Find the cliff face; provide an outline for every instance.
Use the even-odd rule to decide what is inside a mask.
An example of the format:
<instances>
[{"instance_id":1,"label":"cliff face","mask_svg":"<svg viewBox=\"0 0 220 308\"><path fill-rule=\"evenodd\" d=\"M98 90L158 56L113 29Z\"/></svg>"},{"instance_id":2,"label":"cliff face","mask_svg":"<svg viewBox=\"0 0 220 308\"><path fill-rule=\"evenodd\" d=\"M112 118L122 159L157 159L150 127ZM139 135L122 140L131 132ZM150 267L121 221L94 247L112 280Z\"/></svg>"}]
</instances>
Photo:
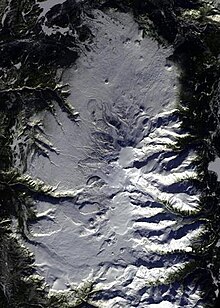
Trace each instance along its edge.
<instances>
[{"instance_id":1,"label":"cliff face","mask_svg":"<svg viewBox=\"0 0 220 308\"><path fill-rule=\"evenodd\" d=\"M219 40L220 33L218 4L195 1L61 1L13 1L2 3L1 50L0 112L1 124L1 252L1 307L207 307L217 305L219 277L219 184L213 168L209 163L219 156Z\"/></svg>"}]
</instances>

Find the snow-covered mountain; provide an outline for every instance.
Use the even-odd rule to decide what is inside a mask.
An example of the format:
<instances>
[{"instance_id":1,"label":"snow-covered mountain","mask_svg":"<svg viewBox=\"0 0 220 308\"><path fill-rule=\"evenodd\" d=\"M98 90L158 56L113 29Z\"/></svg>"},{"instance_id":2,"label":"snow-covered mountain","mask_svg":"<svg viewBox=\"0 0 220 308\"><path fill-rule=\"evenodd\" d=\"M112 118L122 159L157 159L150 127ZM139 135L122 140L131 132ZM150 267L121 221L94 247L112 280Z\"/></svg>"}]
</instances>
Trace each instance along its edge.
<instances>
[{"instance_id":1,"label":"snow-covered mountain","mask_svg":"<svg viewBox=\"0 0 220 308\"><path fill-rule=\"evenodd\" d=\"M7 90L1 85L4 100L12 102L4 113L13 111L14 117L8 125L11 136L9 146L13 154L10 168L2 173L4 180L21 193L21 206L11 216L11 227L19 243L33 254L34 260L35 277L42 277L53 307L120 307L204 307L218 296L217 275L213 269L212 256L205 257L210 246L213 252L218 246L218 233L214 231L213 216L206 210L205 197L215 194L205 188L208 171L207 166L202 164L206 158L199 138L205 140L210 137L200 136L200 116L197 106L194 111L187 100L200 96L184 82L185 75L193 86L190 77L190 68L184 69L186 59L203 61L194 50L198 47L189 47L181 36L185 23L199 20L203 11L190 1L179 4L177 12L173 9L179 24L171 18L164 0L157 10L149 0L132 11L121 1L47 1L38 1L22 13L26 29L11 28L10 35L17 37L7 44L11 54L10 62L2 61L7 69L11 64L9 79L11 83ZM5 7L2 17L3 29L7 29L11 16L13 2ZM166 24L157 26L154 14L158 14L158 22L163 11ZM168 17L173 24L170 42L167 36ZM31 18L28 14L34 9L35 23L29 28ZM210 146L210 162L217 154L217 150ZM181 29L173 43L172 38L176 26ZM218 23L209 13L207 24ZM213 118L216 113L217 104L212 101ZM198 68L197 92L201 75ZM207 130L215 137L207 121ZM32 203L29 209L27 199L31 197ZM21 50L15 57L11 51ZM16 229L22 229L22 237ZM196 122L193 117L198 118L198 129ZM190 125L185 124L192 118ZM13 82L11 75L16 77Z\"/></svg>"}]
</instances>

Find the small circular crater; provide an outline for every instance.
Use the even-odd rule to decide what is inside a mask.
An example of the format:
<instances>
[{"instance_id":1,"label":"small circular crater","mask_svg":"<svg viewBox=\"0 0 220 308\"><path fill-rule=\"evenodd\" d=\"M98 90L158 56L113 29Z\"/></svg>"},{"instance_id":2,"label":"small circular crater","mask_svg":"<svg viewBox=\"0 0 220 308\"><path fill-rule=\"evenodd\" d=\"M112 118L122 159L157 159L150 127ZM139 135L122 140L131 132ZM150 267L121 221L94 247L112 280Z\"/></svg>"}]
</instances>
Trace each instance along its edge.
<instances>
[{"instance_id":1,"label":"small circular crater","mask_svg":"<svg viewBox=\"0 0 220 308\"><path fill-rule=\"evenodd\" d=\"M126 38L126 41L125 39L124 44L128 44L132 41L128 38Z\"/></svg>"},{"instance_id":2,"label":"small circular crater","mask_svg":"<svg viewBox=\"0 0 220 308\"><path fill-rule=\"evenodd\" d=\"M95 222L94 218L90 218L88 221L91 227L94 227Z\"/></svg>"},{"instance_id":3,"label":"small circular crater","mask_svg":"<svg viewBox=\"0 0 220 308\"><path fill-rule=\"evenodd\" d=\"M165 67L167 71L172 71L172 69L173 67L171 63L166 63Z\"/></svg>"},{"instance_id":4,"label":"small circular crater","mask_svg":"<svg viewBox=\"0 0 220 308\"><path fill-rule=\"evenodd\" d=\"M136 46L140 46L141 45L141 41L139 40L135 40L135 42L134 42Z\"/></svg>"},{"instance_id":5,"label":"small circular crater","mask_svg":"<svg viewBox=\"0 0 220 308\"><path fill-rule=\"evenodd\" d=\"M102 236L102 234L101 233L97 233L96 236L97 238L101 238Z\"/></svg>"}]
</instances>

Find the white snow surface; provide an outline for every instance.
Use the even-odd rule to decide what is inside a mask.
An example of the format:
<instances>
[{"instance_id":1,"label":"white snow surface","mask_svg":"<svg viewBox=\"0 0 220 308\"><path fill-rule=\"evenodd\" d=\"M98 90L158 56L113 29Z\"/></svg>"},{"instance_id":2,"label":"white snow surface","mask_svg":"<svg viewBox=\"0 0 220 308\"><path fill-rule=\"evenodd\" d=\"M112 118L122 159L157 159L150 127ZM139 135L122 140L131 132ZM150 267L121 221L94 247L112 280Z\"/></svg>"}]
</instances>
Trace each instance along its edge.
<instances>
[{"instance_id":1,"label":"white snow surface","mask_svg":"<svg viewBox=\"0 0 220 308\"><path fill-rule=\"evenodd\" d=\"M218 156L214 161L209 163L209 165L208 169L211 171L217 172L216 173L218 177L218 181L220 178L220 159Z\"/></svg>"},{"instance_id":2,"label":"white snow surface","mask_svg":"<svg viewBox=\"0 0 220 308\"><path fill-rule=\"evenodd\" d=\"M153 39L145 37L129 14L119 13L112 10L104 14L98 10L94 12L95 19L87 21L94 35L94 42L82 54L75 65L64 72L62 79L63 84L69 83L70 96L68 100L79 114L79 121L75 123L57 106L57 119L46 111L37 115L43 126L46 137L54 147L49 153L50 159L40 155L31 155L28 162L27 174L57 188L58 192L80 191L76 198L51 199L43 196L35 201L39 221L31 226L31 238L36 245L28 244L35 256L37 271L42 275L53 290L67 290L70 286L90 280L95 282L95 288L102 291L100 297L92 300L99 307L156 307L161 308L182 307L184 295L187 300L183 307L193 307L199 298L199 293L191 285L182 295L180 286L165 283L170 276L186 266L190 262L186 255L192 250L193 240L199 236L203 230L203 225L195 222L185 216L185 212L194 213L198 211L199 193L186 181L190 177L196 177L193 161L195 157L194 151L182 152L174 152L170 146L175 144L176 138L184 135L180 127L180 121L175 114L178 91L178 71L168 59L173 50L159 46ZM41 2L42 7L46 10L55 2Z\"/></svg>"},{"instance_id":3,"label":"white snow surface","mask_svg":"<svg viewBox=\"0 0 220 308\"><path fill-rule=\"evenodd\" d=\"M37 1L38 6L42 9L42 12L39 17L44 16L45 16L47 12L49 12L51 8L52 8L56 5L60 4L63 2L60 0L47 0L43 1Z\"/></svg>"}]
</instances>

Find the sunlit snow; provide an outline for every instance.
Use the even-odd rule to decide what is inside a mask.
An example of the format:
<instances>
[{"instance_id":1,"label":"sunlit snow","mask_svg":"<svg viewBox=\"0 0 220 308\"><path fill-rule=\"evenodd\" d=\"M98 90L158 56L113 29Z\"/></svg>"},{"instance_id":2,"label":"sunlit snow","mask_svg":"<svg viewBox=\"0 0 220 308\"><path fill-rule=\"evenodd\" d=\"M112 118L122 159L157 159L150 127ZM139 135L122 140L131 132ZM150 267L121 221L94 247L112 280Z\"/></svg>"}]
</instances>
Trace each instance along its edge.
<instances>
[{"instance_id":1,"label":"sunlit snow","mask_svg":"<svg viewBox=\"0 0 220 308\"><path fill-rule=\"evenodd\" d=\"M113 10L105 13L95 10L93 19L87 21L94 35L94 41L84 50L74 66L63 72L62 83L68 85L70 93L68 100L79 114L79 119L75 123L57 106L56 110L57 118L45 111L38 115L43 126L45 134L55 150L49 152L49 157L29 155L27 174L48 184L55 187L53 197L44 197L36 199L36 209L38 213L38 222L31 226L31 236L35 244L28 244L35 256L38 273L45 277L52 290L66 290L72 285L88 280L96 281L97 289L103 290L103 296L95 302L103 307L159 307L163 308L178 307L163 298L163 291L157 298L159 303L153 302L150 284L165 283L169 277L187 264L187 253L191 252L193 239L198 237L203 230L203 226L184 216L186 212L196 213L200 194L188 184L182 185L183 181L197 176L193 164L195 152L176 153L172 149L177 137L186 135L181 131L179 119L176 115L176 105L178 97L178 71L167 58L173 53L171 49L160 46L153 39L145 37L129 14L117 13ZM48 0L40 4L45 11L51 7ZM170 298L170 302L174 301L171 285L171 291L166 291ZM67 198L56 199L56 192ZM175 257L169 253L177 250ZM181 255L181 251L186 252L185 256ZM148 285L145 292L141 291Z\"/></svg>"}]
</instances>

